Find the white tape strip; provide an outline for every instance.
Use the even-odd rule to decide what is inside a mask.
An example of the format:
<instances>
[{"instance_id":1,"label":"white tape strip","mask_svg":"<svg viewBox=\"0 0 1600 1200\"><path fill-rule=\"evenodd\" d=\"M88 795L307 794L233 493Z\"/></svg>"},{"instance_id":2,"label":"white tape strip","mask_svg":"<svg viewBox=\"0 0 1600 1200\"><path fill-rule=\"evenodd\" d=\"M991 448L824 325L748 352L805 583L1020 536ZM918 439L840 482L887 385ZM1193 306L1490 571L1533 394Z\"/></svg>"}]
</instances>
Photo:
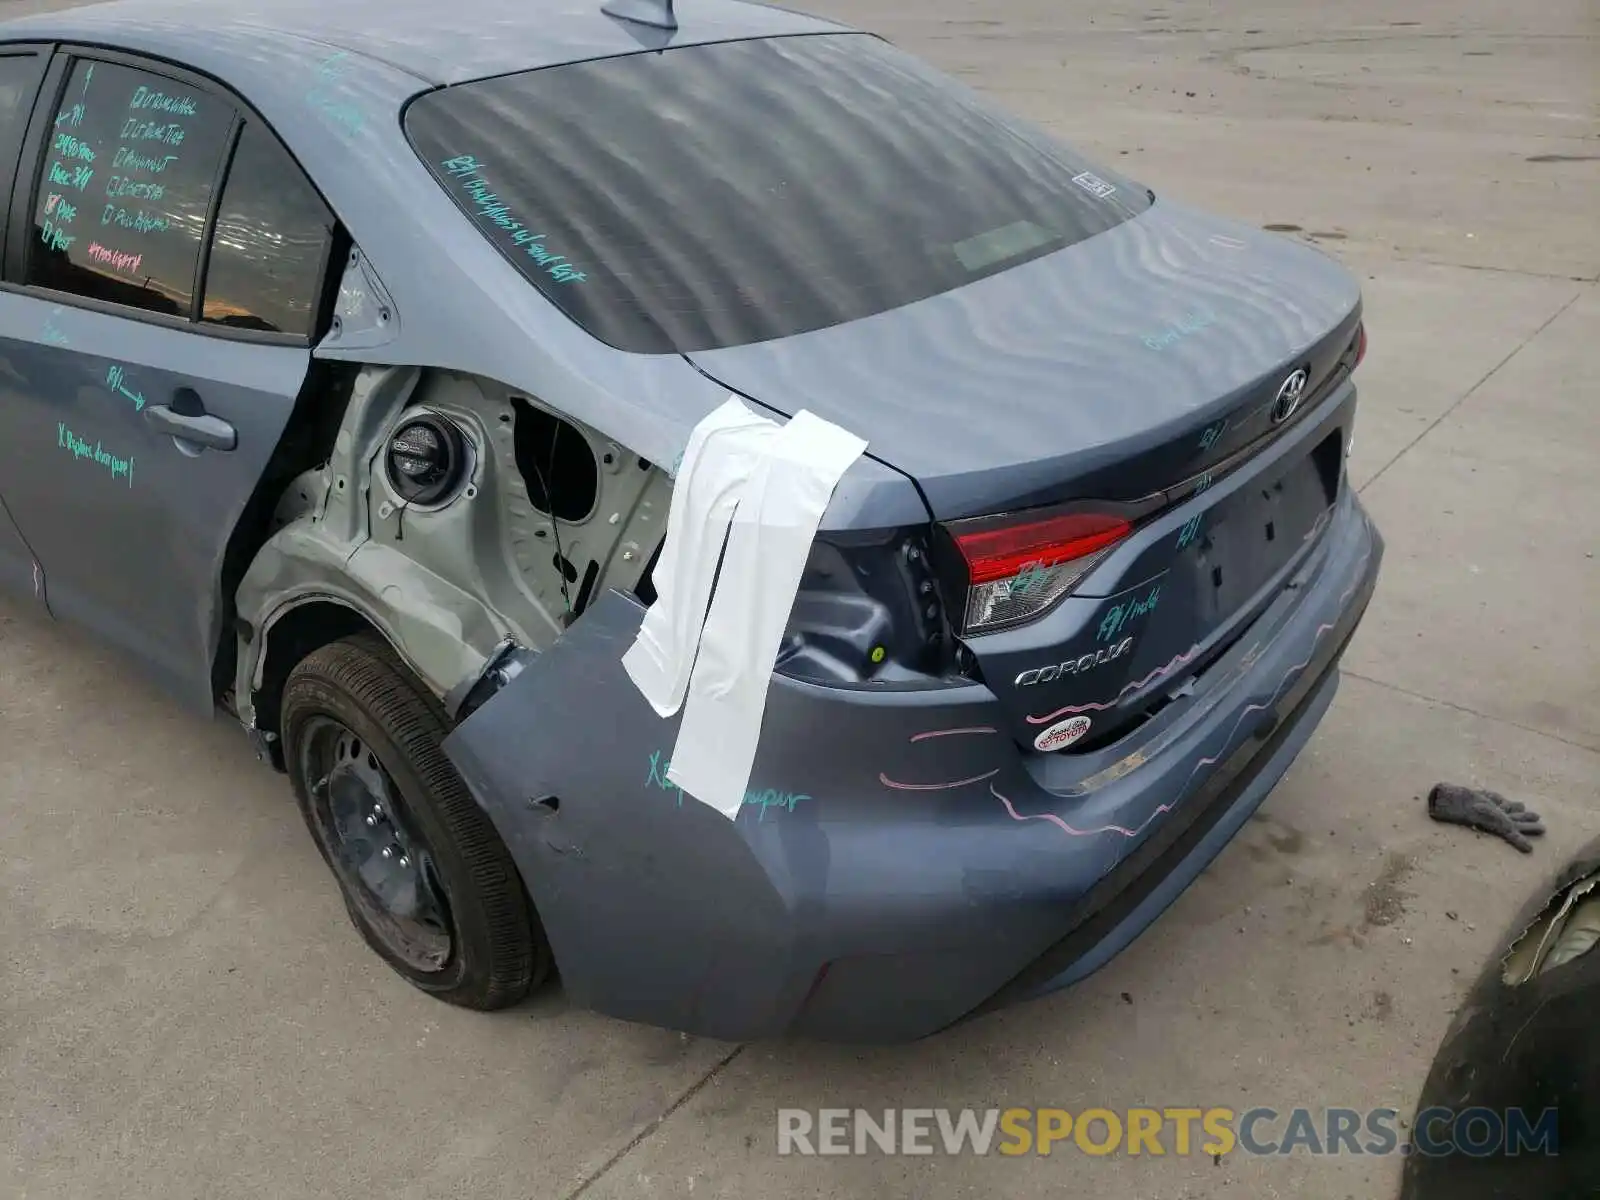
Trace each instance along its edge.
<instances>
[{"instance_id":1,"label":"white tape strip","mask_svg":"<svg viewBox=\"0 0 1600 1200\"><path fill-rule=\"evenodd\" d=\"M741 494L689 683L687 701L667 777L673 783L732 820L739 813L755 759L771 675L815 536L838 482L868 446L862 439L803 410L771 438Z\"/></svg>"},{"instance_id":2,"label":"white tape strip","mask_svg":"<svg viewBox=\"0 0 1600 1200\"><path fill-rule=\"evenodd\" d=\"M652 576L658 598L645 615L635 642L622 658L624 669L656 712L666 718L682 706L729 523L750 474L781 426L755 414L733 397L694 426L678 470L670 503L665 541Z\"/></svg>"}]
</instances>

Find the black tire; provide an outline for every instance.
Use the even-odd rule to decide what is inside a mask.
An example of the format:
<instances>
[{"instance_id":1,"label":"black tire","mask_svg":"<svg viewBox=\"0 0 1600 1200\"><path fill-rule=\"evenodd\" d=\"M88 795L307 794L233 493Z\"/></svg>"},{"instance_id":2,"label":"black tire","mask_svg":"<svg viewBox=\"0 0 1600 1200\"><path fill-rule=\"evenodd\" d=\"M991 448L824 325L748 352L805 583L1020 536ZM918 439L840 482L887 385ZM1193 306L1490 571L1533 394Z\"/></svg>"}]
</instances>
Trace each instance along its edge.
<instances>
[{"instance_id":1,"label":"black tire","mask_svg":"<svg viewBox=\"0 0 1600 1200\"><path fill-rule=\"evenodd\" d=\"M414 986L452 1004L479 1010L494 1010L516 1003L548 976L551 962L548 946L508 851L440 747L450 728L446 714L379 637L362 634L321 647L296 665L285 683L281 711L284 757L303 817L341 889L351 919L373 950ZM345 756L351 744L385 800L397 810L395 829L404 828L420 849L416 861L426 864L426 892L434 901L432 930L449 946L423 965L406 917L393 917L378 891L370 890L351 863L350 843L342 842L328 782L333 776L324 745L329 729L339 730Z\"/></svg>"}]
</instances>

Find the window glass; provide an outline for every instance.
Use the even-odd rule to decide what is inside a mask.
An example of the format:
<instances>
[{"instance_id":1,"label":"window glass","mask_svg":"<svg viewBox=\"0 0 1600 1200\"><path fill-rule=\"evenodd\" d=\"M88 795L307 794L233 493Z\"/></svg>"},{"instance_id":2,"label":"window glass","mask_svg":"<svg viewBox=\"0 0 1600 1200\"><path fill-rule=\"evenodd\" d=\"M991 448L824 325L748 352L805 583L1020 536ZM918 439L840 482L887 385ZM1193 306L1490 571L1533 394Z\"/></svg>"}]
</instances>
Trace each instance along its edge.
<instances>
[{"instance_id":1,"label":"window glass","mask_svg":"<svg viewBox=\"0 0 1600 1200\"><path fill-rule=\"evenodd\" d=\"M31 110L39 80L40 63L37 54L0 56L0 157L0 187L8 197L25 124Z\"/></svg>"},{"instance_id":2,"label":"window glass","mask_svg":"<svg viewBox=\"0 0 1600 1200\"><path fill-rule=\"evenodd\" d=\"M33 241L28 257L27 283L154 312L187 316L192 310L194 279L213 187L234 117L231 107L214 97L158 75L114 64L77 61L50 130L35 202Z\"/></svg>"},{"instance_id":3,"label":"window glass","mask_svg":"<svg viewBox=\"0 0 1600 1200\"><path fill-rule=\"evenodd\" d=\"M311 335L323 291L327 254L333 231L333 220L317 193L275 136L257 121L245 124L229 172L217 218L207 271L202 321L234 328Z\"/></svg>"},{"instance_id":4,"label":"window glass","mask_svg":"<svg viewBox=\"0 0 1600 1200\"><path fill-rule=\"evenodd\" d=\"M1146 190L1091 163L958 84L869 35L846 34L774 38L690 46L563 65L438 89L410 104L404 122L413 145L444 190L526 278L584 328L615 347L642 352L695 351L783 337L866 316L955 288L1072 245L1126 221L1150 205Z\"/></svg>"}]
</instances>

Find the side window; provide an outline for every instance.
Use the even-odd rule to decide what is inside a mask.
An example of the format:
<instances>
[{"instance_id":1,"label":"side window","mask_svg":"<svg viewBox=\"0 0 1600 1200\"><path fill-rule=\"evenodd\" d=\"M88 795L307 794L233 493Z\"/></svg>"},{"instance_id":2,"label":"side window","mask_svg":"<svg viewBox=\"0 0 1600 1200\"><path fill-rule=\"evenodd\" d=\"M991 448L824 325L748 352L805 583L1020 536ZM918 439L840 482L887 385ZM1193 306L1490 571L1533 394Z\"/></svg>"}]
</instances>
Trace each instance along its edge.
<instances>
[{"instance_id":1,"label":"side window","mask_svg":"<svg viewBox=\"0 0 1600 1200\"><path fill-rule=\"evenodd\" d=\"M31 54L7 54L0 57L0 196L9 196L27 119L32 109L42 67L39 55Z\"/></svg>"},{"instance_id":2,"label":"side window","mask_svg":"<svg viewBox=\"0 0 1600 1200\"><path fill-rule=\"evenodd\" d=\"M192 312L194 282L213 188L234 121L232 106L159 75L111 63L76 61L49 134L36 193L33 229L25 283L157 313L187 316Z\"/></svg>"},{"instance_id":3,"label":"side window","mask_svg":"<svg viewBox=\"0 0 1600 1200\"><path fill-rule=\"evenodd\" d=\"M237 328L312 336L323 291L335 222L317 193L275 136L257 121L248 121L242 130L224 188L206 274L202 322Z\"/></svg>"}]
</instances>

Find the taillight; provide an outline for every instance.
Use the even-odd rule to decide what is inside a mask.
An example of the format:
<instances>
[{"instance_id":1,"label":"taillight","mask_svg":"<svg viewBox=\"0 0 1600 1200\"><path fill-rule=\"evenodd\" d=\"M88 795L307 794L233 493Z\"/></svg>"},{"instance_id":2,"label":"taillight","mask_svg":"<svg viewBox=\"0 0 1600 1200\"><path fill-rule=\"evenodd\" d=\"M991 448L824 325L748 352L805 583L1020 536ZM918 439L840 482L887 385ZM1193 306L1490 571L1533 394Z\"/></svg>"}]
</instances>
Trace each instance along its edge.
<instances>
[{"instance_id":1,"label":"taillight","mask_svg":"<svg viewBox=\"0 0 1600 1200\"><path fill-rule=\"evenodd\" d=\"M1364 322L1358 327L1355 357L1351 370L1359 366L1364 358L1367 351L1367 337Z\"/></svg>"},{"instance_id":2,"label":"taillight","mask_svg":"<svg viewBox=\"0 0 1600 1200\"><path fill-rule=\"evenodd\" d=\"M952 540L967 568L967 585L963 633L972 634L992 631L1037 618L1063 597L1092 567L1133 530L1126 518L1103 513L1077 511L1043 516L1016 515L961 523L950 528Z\"/></svg>"}]
</instances>

